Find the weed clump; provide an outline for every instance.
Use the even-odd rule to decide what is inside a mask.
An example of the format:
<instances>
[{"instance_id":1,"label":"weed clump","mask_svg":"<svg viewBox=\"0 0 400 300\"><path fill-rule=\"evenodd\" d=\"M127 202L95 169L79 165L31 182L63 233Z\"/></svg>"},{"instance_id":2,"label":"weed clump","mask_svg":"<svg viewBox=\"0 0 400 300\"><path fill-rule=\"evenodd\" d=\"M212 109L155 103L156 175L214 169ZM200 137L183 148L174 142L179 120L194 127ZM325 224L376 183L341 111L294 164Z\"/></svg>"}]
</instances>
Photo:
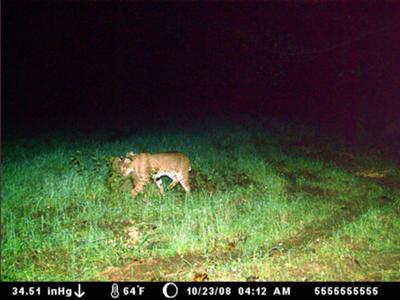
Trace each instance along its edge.
<instances>
[{"instance_id":1,"label":"weed clump","mask_svg":"<svg viewBox=\"0 0 400 300\"><path fill-rule=\"evenodd\" d=\"M252 179L249 174L248 174L243 171L228 167L223 168L215 168L208 172L201 170L192 171L191 178L191 183L194 190L204 189L209 192L213 193L218 191L221 192L229 191L238 187L241 188L245 188L257 185L257 182Z\"/></svg>"},{"instance_id":2,"label":"weed clump","mask_svg":"<svg viewBox=\"0 0 400 300\"><path fill-rule=\"evenodd\" d=\"M106 185L110 192L115 193L123 193L128 192L131 188L131 182L132 178L128 177L123 177L121 174L121 169L122 159L119 157L114 157L109 159L109 173L106 180Z\"/></svg>"}]
</instances>

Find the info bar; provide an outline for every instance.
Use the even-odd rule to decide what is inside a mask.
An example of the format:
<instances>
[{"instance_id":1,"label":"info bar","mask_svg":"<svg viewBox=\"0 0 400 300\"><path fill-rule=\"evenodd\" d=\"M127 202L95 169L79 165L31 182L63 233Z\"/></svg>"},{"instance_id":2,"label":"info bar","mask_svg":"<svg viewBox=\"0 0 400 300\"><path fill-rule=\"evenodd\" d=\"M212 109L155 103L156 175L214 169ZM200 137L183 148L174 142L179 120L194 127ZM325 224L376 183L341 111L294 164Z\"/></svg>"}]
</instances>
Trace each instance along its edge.
<instances>
[{"instance_id":1,"label":"info bar","mask_svg":"<svg viewBox=\"0 0 400 300\"><path fill-rule=\"evenodd\" d=\"M56 299L63 298L86 299L93 297L101 297L101 299L123 299L142 298L173 299L215 297L231 298L229 297L250 298L273 297L305 297L328 298L351 296L366 298L380 298L400 293L400 282L395 282L0 282L1 294L16 299L43 299L47 298Z\"/></svg>"}]
</instances>

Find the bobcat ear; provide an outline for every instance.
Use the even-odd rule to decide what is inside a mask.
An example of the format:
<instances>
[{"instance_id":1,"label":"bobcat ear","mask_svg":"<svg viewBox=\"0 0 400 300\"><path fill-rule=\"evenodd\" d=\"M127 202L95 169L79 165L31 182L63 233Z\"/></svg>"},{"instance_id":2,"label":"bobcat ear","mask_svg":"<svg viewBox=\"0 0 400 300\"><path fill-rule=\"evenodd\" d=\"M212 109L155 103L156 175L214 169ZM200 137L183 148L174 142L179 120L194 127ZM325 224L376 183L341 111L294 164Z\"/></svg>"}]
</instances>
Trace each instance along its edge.
<instances>
[{"instance_id":1,"label":"bobcat ear","mask_svg":"<svg viewBox=\"0 0 400 300\"><path fill-rule=\"evenodd\" d=\"M127 157L123 159L123 163L129 163L133 161L128 157Z\"/></svg>"},{"instance_id":2,"label":"bobcat ear","mask_svg":"<svg viewBox=\"0 0 400 300\"><path fill-rule=\"evenodd\" d=\"M129 152L125 155L128 157L132 157L136 155L136 154L132 152Z\"/></svg>"}]
</instances>

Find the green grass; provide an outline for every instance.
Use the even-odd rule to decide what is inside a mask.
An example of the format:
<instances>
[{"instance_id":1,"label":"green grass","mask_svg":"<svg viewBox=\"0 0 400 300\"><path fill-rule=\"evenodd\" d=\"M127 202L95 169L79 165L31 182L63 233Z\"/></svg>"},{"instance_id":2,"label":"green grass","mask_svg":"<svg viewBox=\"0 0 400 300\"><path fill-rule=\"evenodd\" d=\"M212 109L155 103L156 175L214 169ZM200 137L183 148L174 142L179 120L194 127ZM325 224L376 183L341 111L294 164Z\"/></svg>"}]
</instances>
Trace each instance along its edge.
<instances>
[{"instance_id":1,"label":"green grass","mask_svg":"<svg viewBox=\"0 0 400 300\"><path fill-rule=\"evenodd\" d=\"M7 140L3 146L1 219L2 223L2 280L33 281L68 280L192 280L200 277L210 280L400 280L400 168L391 162L364 154L348 153L345 161L332 154L339 150L332 144L325 144L323 150L310 144L297 145L308 133L299 133L282 126L279 134L272 134L257 126L246 129L222 126L218 128L189 131L167 130L117 136L104 132L91 138L64 139L60 136ZM156 152L171 150L182 151L191 158L193 171L191 175L192 194L186 196L180 185L162 197L154 184L146 186L145 191L132 201L126 183L115 174L110 177L110 158L130 152ZM385 173L382 178L355 175L358 171L371 172ZM391 184L385 184L385 178L391 178Z\"/></svg>"}]
</instances>

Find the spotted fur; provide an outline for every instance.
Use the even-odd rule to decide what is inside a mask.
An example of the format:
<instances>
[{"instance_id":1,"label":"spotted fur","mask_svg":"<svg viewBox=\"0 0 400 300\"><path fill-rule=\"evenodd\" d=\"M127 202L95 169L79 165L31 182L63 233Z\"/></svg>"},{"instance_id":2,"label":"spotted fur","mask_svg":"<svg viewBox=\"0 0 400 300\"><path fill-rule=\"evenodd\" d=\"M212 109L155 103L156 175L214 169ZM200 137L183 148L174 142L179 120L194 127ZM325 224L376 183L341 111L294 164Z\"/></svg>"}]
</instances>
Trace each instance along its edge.
<instances>
[{"instance_id":1,"label":"spotted fur","mask_svg":"<svg viewBox=\"0 0 400 300\"><path fill-rule=\"evenodd\" d=\"M189 173L191 169L189 158L185 154L177 152L155 153L156 154L144 153L140 153L136 154L129 152L122 162L121 167L122 176L131 176L134 178L135 184L131 192L132 197L135 197L138 193L142 191L145 185L153 179L162 194L164 194L164 190L162 184L162 177L167 176L172 179L172 183L168 186L168 190L174 188L179 182L184 189L188 193L190 192Z\"/></svg>"}]
</instances>

